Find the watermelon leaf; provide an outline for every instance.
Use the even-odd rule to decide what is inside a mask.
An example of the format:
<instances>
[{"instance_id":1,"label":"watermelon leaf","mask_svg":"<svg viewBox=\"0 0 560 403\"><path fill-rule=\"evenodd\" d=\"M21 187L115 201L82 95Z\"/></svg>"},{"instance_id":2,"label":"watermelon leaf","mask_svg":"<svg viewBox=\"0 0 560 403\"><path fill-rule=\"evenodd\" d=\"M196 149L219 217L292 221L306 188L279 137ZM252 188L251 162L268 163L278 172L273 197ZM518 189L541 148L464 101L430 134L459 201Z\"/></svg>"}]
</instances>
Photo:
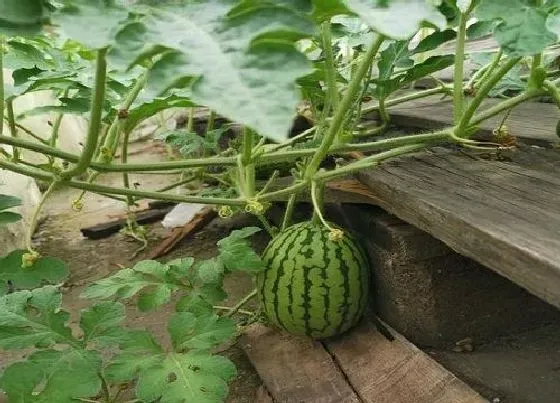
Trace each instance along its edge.
<instances>
[{"instance_id":1,"label":"watermelon leaf","mask_svg":"<svg viewBox=\"0 0 560 403\"><path fill-rule=\"evenodd\" d=\"M192 350L208 350L221 344L229 340L235 334L235 324L230 318L222 317L212 314L201 314L197 315L190 312L178 312L170 318L168 326L168 331L171 337L175 350L179 351Z\"/></svg>"},{"instance_id":2,"label":"watermelon leaf","mask_svg":"<svg viewBox=\"0 0 560 403\"><path fill-rule=\"evenodd\" d=\"M21 200L13 196L5 195L0 193L0 225L3 225L16 222L21 220L22 216L17 213L5 211L4 210L10 209L21 205ZM0 264L0 269L2 267Z\"/></svg>"},{"instance_id":3,"label":"watermelon leaf","mask_svg":"<svg viewBox=\"0 0 560 403\"><path fill-rule=\"evenodd\" d=\"M0 297L0 347L6 349L24 348L36 345L48 346L58 343L76 343L72 336L70 328L66 326L69 316L67 312L61 310L61 295L55 286L47 286L30 291L20 291Z\"/></svg>"},{"instance_id":4,"label":"watermelon leaf","mask_svg":"<svg viewBox=\"0 0 560 403\"><path fill-rule=\"evenodd\" d=\"M140 261L131 269L125 269L121 270L112 276L99 280L90 285L82 294L83 298L97 298L106 299L115 296L122 298L130 298L139 293L138 303L137 304L140 310L145 311L154 309L170 301L172 293L177 291L185 286L179 281L181 276L173 273L178 268L155 261Z\"/></svg>"},{"instance_id":5,"label":"watermelon leaf","mask_svg":"<svg viewBox=\"0 0 560 403\"><path fill-rule=\"evenodd\" d=\"M101 357L97 351L70 349L66 350L43 350L35 352L28 357L26 361L18 362L11 365L5 370L0 379L0 387L8 394L9 401L18 402L50 402L71 403L80 398L88 398L96 395L101 390L101 380L98 375L101 370ZM35 392L40 387L40 393Z\"/></svg>"},{"instance_id":6,"label":"watermelon leaf","mask_svg":"<svg viewBox=\"0 0 560 403\"><path fill-rule=\"evenodd\" d=\"M228 270L233 271L237 270L244 271L254 274L264 270L265 266L261 258L252 248L249 243L248 238L262 229L255 227L248 227L241 230L235 230L227 237L222 239L217 243L220 253L218 258Z\"/></svg>"},{"instance_id":7,"label":"watermelon leaf","mask_svg":"<svg viewBox=\"0 0 560 403\"><path fill-rule=\"evenodd\" d=\"M22 257L28 251L24 250L17 250L0 259L0 283L6 284L9 281L14 290L31 289L38 287L44 282L54 284L64 280L68 275L68 269L65 263L60 259L49 257L41 257L35 261L31 267L22 268ZM0 295L3 294L1 287L0 289Z\"/></svg>"},{"instance_id":8,"label":"watermelon leaf","mask_svg":"<svg viewBox=\"0 0 560 403\"><path fill-rule=\"evenodd\" d=\"M235 374L235 366L225 357L213 355L205 351L195 350L184 353L175 351L166 352L147 332L132 332L128 340L121 344L121 352L112 359L106 370L109 379L121 382L137 378L136 389L136 396L144 401L167 401L171 402L188 401L207 403L222 401L227 395L227 383ZM181 319L188 319L184 313L173 318L169 326L174 345L182 349L184 343L203 346L212 345L229 333L229 326L226 321L208 321L181 323Z\"/></svg>"}]
</instances>

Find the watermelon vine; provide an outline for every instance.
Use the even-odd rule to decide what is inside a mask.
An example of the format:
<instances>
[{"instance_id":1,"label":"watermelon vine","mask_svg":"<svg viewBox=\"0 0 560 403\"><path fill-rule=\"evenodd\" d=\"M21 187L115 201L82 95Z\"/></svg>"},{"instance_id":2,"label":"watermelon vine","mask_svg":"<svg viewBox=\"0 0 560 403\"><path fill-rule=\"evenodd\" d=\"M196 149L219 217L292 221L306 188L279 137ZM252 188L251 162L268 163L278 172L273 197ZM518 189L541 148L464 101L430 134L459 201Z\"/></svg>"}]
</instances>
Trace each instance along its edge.
<instances>
[{"instance_id":1,"label":"watermelon vine","mask_svg":"<svg viewBox=\"0 0 560 403\"><path fill-rule=\"evenodd\" d=\"M554 48L560 34L560 8L557 1L427 0L302 0L117 1L113 0L0 0L0 70L10 69L11 80L0 79L0 169L32 177L48 186L28 228L26 250L14 251L0 259L0 346L5 349L36 348L29 357L8 367L0 376L0 388L13 402L119 401L123 384L132 382L138 402L220 402L227 397L227 384L236 372L231 362L211 350L242 331L231 318L241 313L249 323L262 317L244 309L246 302L258 296L267 320L289 332L322 338L349 330L363 314L370 286L367 258L349 232L327 221L321 209L326 182L381 164L387 159L421 151L432 145L446 143L493 152L509 146L500 135L485 143L473 138L481 123L533 98L548 96L560 106L560 73L553 67L557 58ZM52 193L65 186L83 191L70 207L80 211L84 193L94 192L123 201L129 212L126 233L146 245L146 232L135 222L131 207L141 199L209 204L225 219L241 211L256 215L272 239L261 259L246 241L258 228L235 231L218 243L219 256L197 263L190 258L164 263L146 260L91 285L83 296L103 300L82 311L78 333L67 326L68 314L62 310L60 284L69 270L59 259L41 256L30 244L42 206ZM390 137L391 107L438 94L453 99L453 125L437 131ZM165 162L129 163L129 140L145 122L175 108L188 109L187 125L159 133L173 158ZM180 296L167 326L172 347L166 350L148 333L122 327L125 314L120 299L137 298L139 310L153 310L170 303L176 295ZM219 305L225 297L222 286L224 276L239 269L255 276L257 288L231 308ZM60 149L60 124L69 115L81 115L89 122L81 154ZM498 46L465 83L466 40L492 34ZM175 172L181 175L177 182L157 190L131 187L129 174ZM48 91L56 98L52 104L21 112L14 109L15 100L38 91ZM21 123L25 117L49 113L56 114L49 133L35 133ZM308 222L292 224L297 199L306 192L313 201L314 217ZM19 205L14 198L0 194L0 224L13 224L21 216L8 210ZM278 229L267 220L267 208L280 197L289 200ZM122 173L122 186L108 186L96 182L103 173ZM201 133L195 126L195 110L200 107L208 108L208 120ZM401 92L421 78L433 78L435 88ZM449 67L455 72L452 86L442 82L433 75ZM289 136L296 113L312 126ZM505 98L490 108L481 109L484 99L497 94ZM280 176L291 176L291 182L282 188L274 188ZM372 126L363 117L375 111L380 119ZM105 345L116 350L109 358L99 353ZM30 151L41 156L39 164L28 159ZM455 39L454 51L441 46ZM505 121L495 133L508 133ZM188 184L194 191L176 192ZM80 378L67 381L78 372Z\"/></svg>"}]
</instances>

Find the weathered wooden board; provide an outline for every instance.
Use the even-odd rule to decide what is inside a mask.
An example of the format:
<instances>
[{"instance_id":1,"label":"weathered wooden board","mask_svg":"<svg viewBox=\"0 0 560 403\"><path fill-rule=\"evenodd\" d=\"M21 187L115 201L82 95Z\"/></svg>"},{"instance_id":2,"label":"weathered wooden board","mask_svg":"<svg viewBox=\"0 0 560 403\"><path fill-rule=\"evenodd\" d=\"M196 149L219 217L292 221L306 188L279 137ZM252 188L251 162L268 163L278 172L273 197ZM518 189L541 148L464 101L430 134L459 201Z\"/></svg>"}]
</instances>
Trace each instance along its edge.
<instances>
[{"instance_id":1,"label":"weathered wooden board","mask_svg":"<svg viewBox=\"0 0 560 403\"><path fill-rule=\"evenodd\" d=\"M546 301L560 308L560 150L534 150L530 148L513 156L514 162L490 161L472 157L465 154L439 148L388 162L374 169L361 172L359 178L377 198L381 207L439 239L458 252L473 259L506 277Z\"/></svg>"},{"instance_id":2,"label":"weathered wooden board","mask_svg":"<svg viewBox=\"0 0 560 403\"><path fill-rule=\"evenodd\" d=\"M258 324L250 327L242 337L241 344L260 376L269 392L275 401L281 403L356 403L360 401L321 343L305 338L298 338Z\"/></svg>"},{"instance_id":3,"label":"weathered wooden board","mask_svg":"<svg viewBox=\"0 0 560 403\"><path fill-rule=\"evenodd\" d=\"M560 140L556 134L556 125L560 118L560 111L556 104L537 102L525 102L513 109L506 122L511 134L523 140L537 142L545 141L552 142ZM441 95L436 95L389 107L388 110L392 121L396 126L423 129L437 129L453 125L452 99L448 97L442 99ZM499 126L505 114L505 112L487 120L480 125L480 133L487 136L491 134L493 130ZM478 110L482 111L502 101L497 99L486 99ZM367 115L368 118L377 119L379 114L375 111ZM366 105L365 108L375 104L375 101L370 105Z\"/></svg>"},{"instance_id":4,"label":"weathered wooden board","mask_svg":"<svg viewBox=\"0 0 560 403\"><path fill-rule=\"evenodd\" d=\"M478 403L487 401L468 386L396 332L395 341L391 342L379 333L371 322L365 321L360 326L337 340L326 341L326 347L333 356L362 401L368 403Z\"/></svg>"}]
</instances>

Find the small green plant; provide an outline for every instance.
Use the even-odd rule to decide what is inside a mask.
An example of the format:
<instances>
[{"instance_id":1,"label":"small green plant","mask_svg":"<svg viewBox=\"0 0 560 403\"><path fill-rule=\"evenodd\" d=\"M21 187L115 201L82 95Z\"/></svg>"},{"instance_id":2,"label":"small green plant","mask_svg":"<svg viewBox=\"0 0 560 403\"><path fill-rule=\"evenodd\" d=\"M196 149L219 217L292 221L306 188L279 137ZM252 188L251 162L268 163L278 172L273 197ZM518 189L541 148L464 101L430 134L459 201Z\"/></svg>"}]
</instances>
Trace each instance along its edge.
<instances>
[{"instance_id":1,"label":"small green plant","mask_svg":"<svg viewBox=\"0 0 560 403\"><path fill-rule=\"evenodd\" d=\"M212 259L195 263L193 258L178 259L164 264L156 261L141 261L131 268L126 268L107 278L95 282L82 293L85 298L110 300L97 303L80 312L79 330L69 328L69 314L62 309L62 294L55 285L13 292L0 298L0 347L7 350L35 347L35 351L24 360L11 364L0 377L0 386L12 402L67 402L82 401L117 402L129 383L134 382L135 401L196 402L213 402L223 400L227 395L227 383L236 373L235 366L227 358L213 353L213 349L235 337L241 328L230 318L255 296L254 291L233 307L217 306L227 296L223 290L223 277L232 272L241 269L255 275L264 269L263 263L246 240L260 228L246 228L232 232L230 236L219 241L219 255ZM135 297L137 308L142 311L156 310L174 302L175 311L168 320L167 331L171 347L167 350L150 332L124 327L125 305L114 300L127 300ZM259 314L242 310L246 317L245 324L257 320ZM227 312L217 316L216 311Z\"/></svg>"}]
</instances>

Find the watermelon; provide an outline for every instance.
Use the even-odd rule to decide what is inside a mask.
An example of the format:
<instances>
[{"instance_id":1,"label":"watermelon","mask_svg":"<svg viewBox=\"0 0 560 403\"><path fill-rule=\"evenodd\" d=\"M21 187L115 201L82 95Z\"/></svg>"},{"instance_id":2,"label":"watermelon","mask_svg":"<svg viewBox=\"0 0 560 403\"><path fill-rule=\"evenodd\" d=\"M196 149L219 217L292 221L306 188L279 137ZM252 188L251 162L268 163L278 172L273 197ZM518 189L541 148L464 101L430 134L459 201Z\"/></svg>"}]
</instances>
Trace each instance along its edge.
<instances>
[{"instance_id":1,"label":"watermelon","mask_svg":"<svg viewBox=\"0 0 560 403\"><path fill-rule=\"evenodd\" d=\"M310 336L317 339L338 335L349 329L357 323L363 314L366 305L370 283L368 261L365 254L354 238L345 232L339 240L329 240L330 230L323 225L310 222L302 222L294 225L279 233L269 244L263 253L263 259L267 267L257 278L259 296L264 312L273 324L293 334Z\"/></svg>"}]
</instances>

